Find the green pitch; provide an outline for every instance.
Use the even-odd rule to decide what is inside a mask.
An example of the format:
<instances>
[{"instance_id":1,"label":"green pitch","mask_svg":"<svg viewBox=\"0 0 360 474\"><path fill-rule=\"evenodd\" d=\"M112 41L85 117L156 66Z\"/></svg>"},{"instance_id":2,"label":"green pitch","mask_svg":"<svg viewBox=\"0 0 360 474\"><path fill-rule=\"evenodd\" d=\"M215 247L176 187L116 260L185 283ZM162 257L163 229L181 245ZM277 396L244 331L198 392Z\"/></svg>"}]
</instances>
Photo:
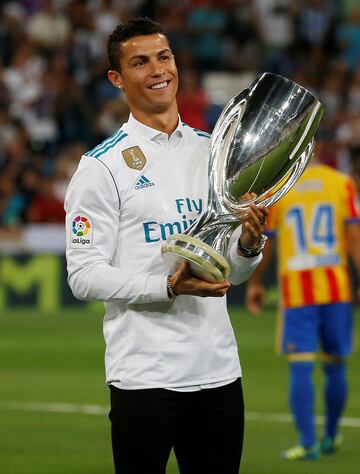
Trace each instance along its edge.
<instances>
[{"instance_id":1,"label":"green pitch","mask_svg":"<svg viewBox=\"0 0 360 474\"><path fill-rule=\"evenodd\" d=\"M109 424L107 419L108 391L104 383L101 305L86 305L56 314L43 314L35 311L17 310L0 315L0 471L7 474L113 474L110 445ZM342 430L345 440L344 446L335 456L322 458L314 462L287 463L279 459L279 452L295 443L297 439L295 431L287 416L287 363L274 353L275 309L268 308L262 317L253 318L240 307L232 307L231 315L239 345L244 375L243 381L247 416L244 452L241 474L335 474L357 472L359 463L358 448L360 441L360 392L359 351L355 352L350 362L351 393ZM169 461L168 474L178 473L174 456ZM317 397L318 414L322 414L322 399ZM316 372L316 384L322 383L321 371ZM357 327L357 342L360 333ZM317 426L321 434L321 423Z\"/></svg>"}]
</instances>

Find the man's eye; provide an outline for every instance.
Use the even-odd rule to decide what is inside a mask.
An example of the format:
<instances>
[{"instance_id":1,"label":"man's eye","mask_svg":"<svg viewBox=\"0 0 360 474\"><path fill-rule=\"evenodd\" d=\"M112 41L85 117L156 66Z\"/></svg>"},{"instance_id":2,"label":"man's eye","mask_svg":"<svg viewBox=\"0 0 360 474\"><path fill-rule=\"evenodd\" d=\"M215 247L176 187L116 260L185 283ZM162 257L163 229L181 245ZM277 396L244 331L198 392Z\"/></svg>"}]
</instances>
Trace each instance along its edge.
<instances>
[{"instance_id":1,"label":"man's eye","mask_svg":"<svg viewBox=\"0 0 360 474\"><path fill-rule=\"evenodd\" d=\"M133 63L135 67L141 66L145 64L145 61L143 60L138 60Z\"/></svg>"},{"instance_id":2,"label":"man's eye","mask_svg":"<svg viewBox=\"0 0 360 474\"><path fill-rule=\"evenodd\" d=\"M161 58L162 61L166 61L170 59L170 56L168 55L162 55Z\"/></svg>"}]
</instances>

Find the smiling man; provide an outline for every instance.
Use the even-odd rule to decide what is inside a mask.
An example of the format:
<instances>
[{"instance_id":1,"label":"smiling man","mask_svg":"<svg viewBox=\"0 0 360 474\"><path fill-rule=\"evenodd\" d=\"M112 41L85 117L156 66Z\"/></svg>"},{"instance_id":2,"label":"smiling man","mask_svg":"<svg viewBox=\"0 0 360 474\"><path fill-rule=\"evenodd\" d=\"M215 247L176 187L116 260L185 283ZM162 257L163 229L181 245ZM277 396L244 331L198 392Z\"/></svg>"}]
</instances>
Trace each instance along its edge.
<instances>
[{"instance_id":1,"label":"smiling man","mask_svg":"<svg viewBox=\"0 0 360 474\"><path fill-rule=\"evenodd\" d=\"M66 196L68 281L76 297L85 300L99 300L105 302L104 334L106 342L106 381L110 388L113 455L117 474L164 474L170 451L174 448L181 474L238 474L242 449L244 414L240 365L236 343L226 308L226 293L231 283L240 283L246 280L261 260L260 239L269 209L251 205L246 221L233 233L227 257L231 265L230 281L210 282L194 277L183 263L172 276L161 257L161 246L171 234L186 231L206 209L208 185L209 134L192 128L180 121L176 100L178 73L170 47L161 25L149 19L136 18L118 26L108 39L108 55L111 69L108 76L113 85L124 89L130 110L129 120L112 136L84 155L71 182Z\"/></svg>"},{"instance_id":2,"label":"smiling man","mask_svg":"<svg viewBox=\"0 0 360 474\"><path fill-rule=\"evenodd\" d=\"M161 32L142 36L134 36L122 42L120 49L118 40L122 32L121 28L114 32L108 46L109 61L112 68L108 73L109 80L117 87L124 89L130 110L135 118L142 123L151 127L155 125L165 132L172 133L176 127L178 120L177 104L175 98L178 87L178 74L173 55L171 51L166 37Z\"/></svg>"}]
</instances>

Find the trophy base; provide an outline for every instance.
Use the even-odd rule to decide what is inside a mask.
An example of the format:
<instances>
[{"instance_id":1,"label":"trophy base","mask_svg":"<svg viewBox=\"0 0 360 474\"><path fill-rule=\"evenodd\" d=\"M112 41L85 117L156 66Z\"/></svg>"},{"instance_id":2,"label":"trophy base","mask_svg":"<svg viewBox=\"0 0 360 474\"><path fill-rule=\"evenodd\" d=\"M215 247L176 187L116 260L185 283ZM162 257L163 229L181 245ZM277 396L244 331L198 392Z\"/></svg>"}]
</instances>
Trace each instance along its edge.
<instances>
[{"instance_id":1,"label":"trophy base","mask_svg":"<svg viewBox=\"0 0 360 474\"><path fill-rule=\"evenodd\" d=\"M182 262L187 261L190 263L190 271L197 277L210 282L218 282L227 279L230 273L230 265L224 257L210 246L199 239L183 234L176 234L169 238L162 248L162 256L164 260L168 265L171 271L175 272Z\"/></svg>"}]
</instances>

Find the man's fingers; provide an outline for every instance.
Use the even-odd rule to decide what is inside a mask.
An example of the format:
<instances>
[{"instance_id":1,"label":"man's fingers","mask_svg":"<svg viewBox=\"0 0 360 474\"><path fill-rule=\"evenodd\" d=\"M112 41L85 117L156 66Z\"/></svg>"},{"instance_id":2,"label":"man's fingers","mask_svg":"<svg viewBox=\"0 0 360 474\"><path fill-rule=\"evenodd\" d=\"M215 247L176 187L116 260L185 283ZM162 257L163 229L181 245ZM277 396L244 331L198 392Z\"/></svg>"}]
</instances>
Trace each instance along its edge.
<instances>
[{"instance_id":1,"label":"man's fingers","mask_svg":"<svg viewBox=\"0 0 360 474\"><path fill-rule=\"evenodd\" d=\"M228 287L217 289L218 290L213 289L204 291L204 296L222 297L223 296L226 294L229 288L229 286L226 286Z\"/></svg>"},{"instance_id":2,"label":"man's fingers","mask_svg":"<svg viewBox=\"0 0 360 474\"><path fill-rule=\"evenodd\" d=\"M220 296L218 297L224 296L227 292L231 285L229 281L225 280L223 282L215 283L210 283L208 289L207 289L209 296Z\"/></svg>"},{"instance_id":3,"label":"man's fingers","mask_svg":"<svg viewBox=\"0 0 360 474\"><path fill-rule=\"evenodd\" d=\"M179 265L179 266L176 271L176 275L180 278L183 277L189 273L189 264L186 260Z\"/></svg>"},{"instance_id":4,"label":"man's fingers","mask_svg":"<svg viewBox=\"0 0 360 474\"><path fill-rule=\"evenodd\" d=\"M227 280L223 280L225 281L217 282L212 282L210 283L215 291L218 290L226 288L229 288L231 285L229 281Z\"/></svg>"},{"instance_id":5,"label":"man's fingers","mask_svg":"<svg viewBox=\"0 0 360 474\"><path fill-rule=\"evenodd\" d=\"M179 266L177 270L171 278L171 284L175 293L178 295L185 294L204 297L209 296L221 297L225 295L231 285L228 280L217 282L210 282L199 278L192 274L189 262L182 262Z\"/></svg>"},{"instance_id":6,"label":"man's fingers","mask_svg":"<svg viewBox=\"0 0 360 474\"><path fill-rule=\"evenodd\" d=\"M254 223L262 225L264 225L266 221L266 219L269 213L269 209L262 205L257 206L252 203L249 205L252 212L251 217L252 215L253 219Z\"/></svg>"},{"instance_id":7,"label":"man's fingers","mask_svg":"<svg viewBox=\"0 0 360 474\"><path fill-rule=\"evenodd\" d=\"M246 192L248 193L244 193L240 198L240 200L244 202L248 201L253 200L257 197L257 194L253 192Z\"/></svg>"}]
</instances>

